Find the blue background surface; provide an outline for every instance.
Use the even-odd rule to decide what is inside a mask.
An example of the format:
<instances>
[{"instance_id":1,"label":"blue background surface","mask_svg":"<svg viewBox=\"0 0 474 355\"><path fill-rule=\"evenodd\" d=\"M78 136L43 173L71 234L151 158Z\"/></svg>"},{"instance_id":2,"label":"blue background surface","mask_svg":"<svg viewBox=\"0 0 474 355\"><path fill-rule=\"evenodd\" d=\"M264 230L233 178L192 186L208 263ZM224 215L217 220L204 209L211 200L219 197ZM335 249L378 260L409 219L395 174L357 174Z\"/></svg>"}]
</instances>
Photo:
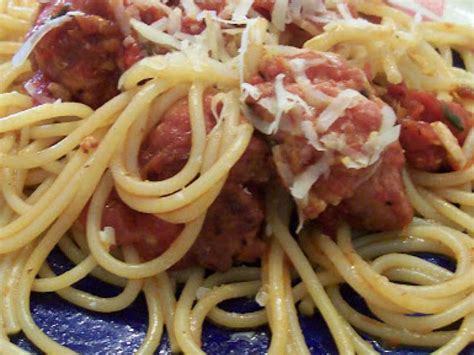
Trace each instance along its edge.
<instances>
[{"instance_id":1,"label":"blue background surface","mask_svg":"<svg viewBox=\"0 0 474 355\"><path fill-rule=\"evenodd\" d=\"M51 337L68 347L82 354L132 354L140 345L145 335L148 322L145 299L141 295L132 306L121 312L109 314L99 314L83 310L62 300L54 294L34 294L32 298L32 311L36 322ZM265 328L238 333L206 323L203 334L203 348L209 354L265 354L269 344L269 330ZM317 312L313 318L300 317L300 323L312 354L337 354L336 348L328 329L320 315ZM103 296L112 296L117 294L119 290L94 279L90 278L79 282L78 288ZM383 354L412 355L428 354L430 349L400 348L395 349L385 348L375 341L371 340L376 350ZM247 299L227 301L222 306L226 309L243 312L259 309L257 303ZM362 299L348 287L343 287L343 296L360 311L368 315L368 311ZM70 266L65 257L54 251L49 260L56 272L64 272ZM21 347L34 353L40 353L23 335L13 337L13 341ZM424 258L452 270L454 266L447 259L425 254ZM166 333L156 354L170 354ZM463 355L474 354L474 344L463 351Z\"/></svg>"}]
</instances>

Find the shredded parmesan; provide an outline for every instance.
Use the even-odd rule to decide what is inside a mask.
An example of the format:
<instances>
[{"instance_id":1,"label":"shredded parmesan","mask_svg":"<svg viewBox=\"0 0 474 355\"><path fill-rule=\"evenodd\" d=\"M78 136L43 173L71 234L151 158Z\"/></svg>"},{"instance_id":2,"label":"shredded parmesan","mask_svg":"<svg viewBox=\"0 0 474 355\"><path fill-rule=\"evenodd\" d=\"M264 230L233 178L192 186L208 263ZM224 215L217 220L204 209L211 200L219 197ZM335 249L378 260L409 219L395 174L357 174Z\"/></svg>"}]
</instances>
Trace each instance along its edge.
<instances>
[{"instance_id":1,"label":"shredded parmesan","mask_svg":"<svg viewBox=\"0 0 474 355\"><path fill-rule=\"evenodd\" d=\"M346 89L342 91L333 99L328 107L326 107L319 117L316 124L317 131L321 133L327 131L337 120L339 118L343 116L346 110L355 106L360 102L360 100L366 98L358 92L352 89Z\"/></svg>"},{"instance_id":2,"label":"shredded parmesan","mask_svg":"<svg viewBox=\"0 0 474 355\"><path fill-rule=\"evenodd\" d=\"M330 167L334 158L332 153L327 152L314 164L310 166L302 173L296 176L290 191L293 197L298 200L303 200L307 199L309 191L314 184L318 181L321 176L326 175L330 172Z\"/></svg>"},{"instance_id":3,"label":"shredded parmesan","mask_svg":"<svg viewBox=\"0 0 474 355\"><path fill-rule=\"evenodd\" d=\"M275 164L278 174L281 178L282 179L285 186L290 187L294 179L294 176L289 165L288 165L283 157L280 146L275 146L272 150L272 152Z\"/></svg>"},{"instance_id":4,"label":"shredded parmesan","mask_svg":"<svg viewBox=\"0 0 474 355\"><path fill-rule=\"evenodd\" d=\"M143 37L148 40L159 45L170 48L175 49L181 49L181 43L177 39L170 35L156 28L134 19L131 19L130 23L133 28Z\"/></svg>"},{"instance_id":5,"label":"shredded parmesan","mask_svg":"<svg viewBox=\"0 0 474 355\"><path fill-rule=\"evenodd\" d=\"M306 70L311 66L316 66L324 63L330 59L326 57L322 57L316 60L308 60L300 58L292 59L289 63L294 75L296 81L300 86L308 102L314 106L324 103L329 103L333 98L314 87L309 79L306 74Z\"/></svg>"},{"instance_id":6,"label":"shredded parmesan","mask_svg":"<svg viewBox=\"0 0 474 355\"><path fill-rule=\"evenodd\" d=\"M344 20L352 20L353 18L353 17L346 3L338 3L337 6L337 10L338 8L339 12Z\"/></svg>"},{"instance_id":7,"label":"shredded parmesan","mask_svg":"<svg viewBox=\"0 0 474 355\"><path fill-rule=\"evenodd\" d=\"M272 12L271 16L272 20L272 22L276 28L280 31L284 31L285 30L286 22L286 15L288 11L288 0L276 0L274 3Z\"/></svg>"},{"instance_id":8,"label":"shredded parmesan","mask_svg":"<svg viewBox=\"0 0 474 355\"><path fill-rule=\"evenodd\" d=\"M181 31L182 17L182 10L178 7L177 7L169 14L168 19L168 23L167 32L172 35Z\"/></svg>"},{"instance_id":9,"label":"shredded parmesan","mask_svg":"<svg viewBox=\"0 0 474 355\"><path fill-rule=\"evenodd\" d=\"M123 0L112 0L111 4L113 9L115 18L124 36L128 36L132 33L131 32L128 15L125 10L124 4Z\"/></svg>"},{"instance_id":10,"label":"shredded parmesan","mask_svg":"<svg viewBox=\"0 0 474 355\"><path fill-rule=\"evenodd\" d=\"M261 92L256 86L246 83L242 83L241 86L241 88L243 92L243 98L245 99L250 96L251 97L255 100L256 100L261 96Z\"/></svg>"},{"instance_id":11,"label":"shredded parmesan","mask_svg":"<svg viewBox=\"0 0 474 355\"><path fill-rule=\"evenodd\" d=\"M303 133L305 137L313 148L319 151L324 151L325 149L322 145L319 139L318 135L312 122L307 120L301 122L300 126Z\"/></svg>"},{"instance_id":12,"label":"shredded parmesan","mask_svg":"<svg viewBox=\"0 0 474 355\"><path fill-rule=\"evenodd\" d=\"M262 287L257 293L255 297L255 300L258 305L262 307L265 307L268 301L269 297L268 291L266 286L262 286Z\"/></svg>"},{"instance_id":13,"label":"shredded parmesan","mask_svg":"<svg viewBox=\"0 0 474 355\"><path fill-rule=\"evenodd\" d=\"M42 25L29 36L12 59L12 65L16 67L20 67L28 58L33 50L40 41L51 31L56 28L60 27L64 24L73 20L75 16L81 16L85 13L78 11L73 11L61 16L56 18L52 20L46 22Z\"/></svg>"},{"instance_id":14,"label":"shredded parmesan","mask_svg":"<svg viewBox=\"0 0 474 355\"><path fill-rule=\"evenodd\" d=\"M101 243L105 246L108 251L112 245L116 245L116 239L115 230L113 227L107 226L104 229L99 232L99 238Z\"/></svg>"},{"instance_id":15,"label":"shredded parmesan","mask_svg":"<svg viewBox=\"0 0 474 355\"><path fill-rule=\"evenodd\" d=\"M254 1L252 0L240 0L242 1L238 1L237 5L233 11L232 16L232 21L244 21L248 20L247 15L252 6Z\"/></svg>"},{"instance_id":16,"label":"shredded parmesan","mask_svg":"<svg viewBox=\"0 0 474 355\"><path fill-rule=\"evenodd\" d=\"M186 14L187 15L192 17L196 17L200 11L200 9L195 3L193 0L181 0L181 4L183 7Z\"/></svg>"}]
</instances>

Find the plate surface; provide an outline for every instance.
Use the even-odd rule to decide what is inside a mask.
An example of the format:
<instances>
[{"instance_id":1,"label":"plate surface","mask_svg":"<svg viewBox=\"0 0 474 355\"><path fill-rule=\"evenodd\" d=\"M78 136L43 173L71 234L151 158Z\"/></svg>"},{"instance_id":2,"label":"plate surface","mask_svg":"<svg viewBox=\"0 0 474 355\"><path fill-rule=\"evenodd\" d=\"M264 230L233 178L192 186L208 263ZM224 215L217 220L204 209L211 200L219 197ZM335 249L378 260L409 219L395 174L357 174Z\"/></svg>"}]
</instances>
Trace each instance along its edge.
<instances>
[{"instance_id":1,"label":"plate surface","mask_svg":"<svg viewBox=\"0 0 474 355\"><path fill-rule=\"evenodd\" d=\"M145 335L148 322L145 299L141 295L132 306L121 312L109 314L99 314L83 310L62 300L54 294L34 294L32 298L32 310L35 321L48 335L64 345L81 354L132 354L140 345ZM203 347L207 354L236 354L240 355L266 354L269 343L269 330L265 328L238 333L206 323L203 335ZM300 317L300 323L312 354L337 354L336 348L328 329L320 315L316 313L312 318ZM94 279L90 278L79 282L78 288L106 297L116 295L119 290ZM404 355L419 355L430 354L429 349L403 348L391 349L371 340L376 350L383 354ZM254 311L259 308L252 300L241 299L224 303L223 308L239 312ZM53 252L49 259L50 263L57 273L66 271L70 266L66 259L58 252ZM343 296L360 311L367 314L367 310L361 298L347 287L343 287ZM23 336L19 335L13 338L14 342L32 353L41 353ZM424 258L452 270L453 266L447 259L425 254ZM166 334L156 354L170 354ZM474 343L463 351L463 355L474 354Z\"/></svg>"}]
</instances>

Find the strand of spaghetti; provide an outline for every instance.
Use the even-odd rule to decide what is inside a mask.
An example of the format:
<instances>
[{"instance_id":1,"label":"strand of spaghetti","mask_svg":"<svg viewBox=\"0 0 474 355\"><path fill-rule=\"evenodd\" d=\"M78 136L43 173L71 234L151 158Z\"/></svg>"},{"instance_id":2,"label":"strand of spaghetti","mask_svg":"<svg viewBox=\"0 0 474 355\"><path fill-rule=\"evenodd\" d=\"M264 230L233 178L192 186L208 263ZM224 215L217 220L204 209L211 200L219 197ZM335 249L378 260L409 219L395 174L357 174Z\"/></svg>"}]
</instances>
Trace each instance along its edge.
<instances>
[{"instance_id":1,"label":"strand of spaghetti","mask_svg":"<svg viewBox=\"0 0 474 355\"><path fill-rule=\"evenodd\" d=\"M27 21L22 20L6 14L0 14L0 26L8 30L10 30L24 33L25 32L30 28L30 23Z\"/></svg>"},{"instance_id":2,"label":"strand of spaghetti","mask_svg":"<svg viewBox=\"0 0 474 355\"><path fill-rule=\"evenodd\" d=\"M198 173L201 167L203 154L206 147L206 128L203 107L203 94L205 87L202 83L196 83L191 86L189 94L189 99L192 147L189 158L185 166L174 176L163 181L153 182L142 181L138 177L130 176L125 169L123 162L118 155L110 167L117 185L129 193L137 195L154 196L161 196L172 193L182 188L194 179Z\"/></svg>"},{"instance_id":3,"label":"strand of spaghetti","mask_svg":"<svg viewBox=\"0 0 474 355\"><path fill-rule=\"evenodd\" d=\"M389 240L384 240L367 245L357 249L357 252L365 259L372 259L381 255L393 252L394 253L399 253L403 252L407 253L414 252L429 252L443 254L449 256L453 256L450 249L438 243L420 238L404 236L402 236Z\"/></svg>"},{"instance_id":4,"label":"strand of spaghetti","mask_svg":"<svg viewBox=\"0 0 474 355\"><path fill-rule=\"evenodd\" d=\"M317 233L319 234L312 236L320 248L331 261L333 264L335 269L352 288L365 299L369 299L379 307L388 310L395 312L405 312L409 309L407 308L399 302L392 302L381 297L380 293L377 288L371 289L368 283L353 266L347 256L346 257L333 241L329 242L330 238L323 234Z\"/></svg>"},{"instance_id":5,"label":"strand of spaghetti","mask_svg":"<svg viewBox=\"0 0 474 355\"><path fill-rule=\"evenodd\" d=\"M158 198L154 198L140 197L130 194L118 187L117 190L122 200L129 206L138 211L145 213L162 213L167 212L181 208L195 200L218 183L224 177L240 158L247 147L254 129L248 124L241 124L238 129L238 134L230 148L223 154L219 158L213 166L196 180L188 186L182 189L179 193L164 197Z\"/></svg>"},{"instance_id":6,"label":"strand of spaghetti","mask_svg":"<svg viewBox=\"0 0 474 355\"><path fill-rule=\"evenodd\" d=\"M23 110L29 108L33 105L33 101L31 97L22 94L17 92L10 92L8 93L4 93L0 94L0 107L5 107L23 109Z\"/></svg>"},{"instance_id":7,"label":"strand of spaghetti","mask_svg":"<svg viewBox=\"0 0 474 355\"><path fill-rule=\"evenodd\" d=\"M147 304L148 316L149 319L147 332L144 340L141 346L136 352L137 355L141 355L152 354L159 346L163 330L163 320L162 307L159 300L158 295L160 291L155 280L151 278L145 281L144 291Z\"/></svg>"},{"instance_id":8,"label":"strand of spaghetti","mask_svg":"<svg viewBox=\"0 0 474 355\"><path fill-rule=\"evenodd\" d=\"M15 305L17 297L19 280L22 272L28 259L36 245L36 243L31 243L20 250L18 254L13 254L13 265L9 269L7 273L8 277L5 283L7 290L3 295L3 304L0 304L0 309L3 309L6 330L8 334L13 334L18 333L21 329L17 314Z\"/></svg>"},{"instance_id":9,"label":"strand of spaghetti","mask_svg":"<svg viewBox=\"0 0 474 355\"><path fill-rule=\"evenodd\" d=\"M206 193L193 202L188 205L177 210L165 213L161 213L157 215L159 218L164 220L170 223L179 224L189 223L196 219L205 211L211 206L220 193L225 183L226 177L217 182L215 186L213 187Z\"/></svg>"},{"instance_id":10,"label":"strand of spaghetti","mask_svg":"<svg viewBox=\"0 0 474 355\"><path fill-rule=\"evenodd\" d=\"M472 233L474 232L474 218L460 209L427 190L423 188L419 187L418 192L425 198L427 202L431 205L440 213L453 221L457 224L465 228Z\"/></svg>"},{"instance_id":11,"label":"strand of spaghetti","mask_svg":"<svg viewBox=\"0 0 474 355\"><path fill-rule=\"evenodd\" d=\"M428 334L422 334L409 331L405 329L401 329L389 326L384 323L368 317L358 312L354 309L343 299L337 286L329 286L328 293L332 302L345 319L355 327L366 333L396 344L402 343L407 345L411 345L423 347L435 347L440 346L446 343L455 335L456 331L439 331Z\"/></svg>"},{"instance_id":12,"label":"strand of spaghetti","mask_svg":"<svg viewBox=\"0 0 474 355\"><path fill-rule=\"evenodd\" d=\"M28 261L19 284L18 307L18 313L22 327L25 333L38 347L44 351L72 353L45 335L34 322L31 315L29 306L31 287L35 276L49 253L77 218L92 193L94 188L102 175L110 158L117 144L115 140L123 137L126 130L139 113L143 110L144 105L149 104L155 96L167 87L150 82L136 95L130 104L124 111L105 137L103 142L93 154L89 160L79 171L76 175L80 180L83 175L87 175L87 180L82 181L81 187L78 191L74 199L67 209L51 227L40 243L40 247L36 248ZM129 281L130 289L138 288L137 295L141 287L141 281Z\"/></svg>"},{"instance_id":13,"label":"strand of spaghetti","mask_svg":"<svg viewBox=\"0 0 474 355\"><path fill-rule=\"evenodd\" d=\"M14 178L13 173L11 169L5 168L0 170L0 181L3 197L13 211L20 215L26 213L31 207L28 203L24 201L24 196L19 196L19 189L15 187L13 182Z\"/></svg>"},{"instance_id":14,"label":"strand of spaghetti","mask_svg":"<svg viewBox=\"0 0 474 355\"><path fill-rule=\"evenodd\" d=\"M433 188L441 188L462 185L460 184L468 183L474 180L474 165L471 165L462 170L446 173L429 173L420 171L412 170L409 171L412 181L417 185Z\"/></svg>"},{"instance_id":15,"label":"strand of spaghetti","mask_svg":"<svg viewBox=\"0 0 474 355\"><path fill-rule=\"evenodd\" d=\"M426 199L419 193L418 189L412 181L409 175L406 170L403 170L402 175L405 188L408 198L415 211L417 211L421 216L438 222L442 224L456 228L458 226L436 210L431 204L427 203Z\"/></svg>"},{"instance_id":16,"label":"strand of spaghetti","mask_svg":"<svg viewBox=\"0 0 474 355\"><path fill-rule=\"evenodd\" d=\"M310 232L307 230L303 230L298 236L298 241L302 249L305 253L309 260L315 267L319 265L323 267L327 270L333 269L332 263L330 261L319 249L315 243L313 243L310 237Z\"/></svg>"},{"instance_id":17,"label":"strand of spaghetti","mask_svg":"<svg viewBox=\"0 0 474 355\"><path fill-rule=\"evenodd\" d=\"M314 315L315 311L315 305L310 295L308 294L303 297L303 298L299 304L299 310L301 314L307 316L307 317L311 317Z\"/></svg>"},{"instance_id":18,"label":"strand of spaghetti","mask_svg":"<svg viewBox=\"0 0 474 355\"><path fill-rule=\"evenodd\" d=\"M169 80L175 84L186 83L198 81L213 83L218 83L223 86L228 86L235 87L239 82L238 74L234 67L225 64L212 59L207 56L196 53L191 59L188 55L180 52L176 52L161 56L157 56L145 58L124 73L119 80L119 89L129 90L136 87L143 80L152 78L156 78Z\"/></svg>"},{"instance_id":19,"label":"strand of spaghetti","mask_svg":"<svg viewBox=\"0 0 474 355\"><path fill-rule=\"evenodd\" d=\"M279 201L272 199L268 207L269 214L268 219L275 237L281 246L306 285L308 291L311 295L313 300L327 322L340 353L347 354L352 354L354 351L349 335L344 325L345 321L338 313L325 292L323 287L312 269L308 261L294 239L292 237L284 223L280 219L277 213L277 209L284 205L285 200Z\"/></svg>"},{"instance_id":20,"label":"strand of spaghetti","mask_svg":"<svg viewBox=\"0 0 474 355\"><path fill-rule=\"evenodd\" d=\"M10 342L6 339L1 339L0 337L0 349L1 347L2 351L5 351L5 354L26 355L30 354L27 352Z\"/></svg>"},{"instance_id":21,"label":"strand of spaghetti","mask_svg":"<svg viewBox=\"0 0 474 355\"><path fill-rule=\"evenodd\" d=\"M12 259L15 255L13 252L13 254L0 256L0 294L5 294L8 292L7 285L6 286L8 280L6 280L7 272L11 265ZM5 306L5 302L7 297L2 297L0 304L0 339L7 339L7 334L6 328L7 328L5 319L5 309L4 311Z\"/></svg>"},{"instance_id":22,"label":"strand of spaghetti","mask_svg":"<svg viewBox=\"0 0 474 355\"><path fill-rule=\"evenodd\" d=\"M387 324L399 328L404 328L414 332L418 332L424 334L451 324L469 315L474 309L474 294L471 294L460 302L452 305L452 307L440 313L432 315L419 317L408 316L385 311L375 306L369 305L370 309L375 316Z\"/></svg>"},{"instance_id":23,"label":"strand of spaghetti","mask_svg":"<svg viewBox=\"0 0 474 355\"><path fill-rule=\"evenodd\" d=\"M4 93L14 81L16 79L23 74L30 71L31 67L30 63L27 61L21 65L17 67L13 67L11 63L0 64L0 93ZM2 14L0 14L0 26L2 23Z\"/></svg>"},{"instance_id":24,"label":"strand of spaghetti","mask_svg":"<svg viewBox=\"0 0 474 355\"><path fill-rule=\"evenodd\" d=\"M447 200L451 202L470 206L474 206L474 194L471 192L467 192L465 191L452 188L447 188L443 189L438 189L434 191L435 194L446 199Z\"/></svg>"},{"instance_id":25,"label":"strand of spaghetti","mask_svg":"<svg viewBox=\"0 0 474 355\"><path fill-rule=\"evenodd\" d=\"M64 137L69 135L83 123L80 121L73 121L71 122L64 122L60 123L46 124L39 126L35 126L31 128L30 135L30 139L36 139L56 137Z\"/></svg>"},{"instance_id":26,"label":"strand of spaghetti","mask_svg":"<svg viewBox=\"0 0 474 355\"><path fill-rule=\"evenodd\" d=\"M246 329L258 327L267 323L267 316L265 310L259 310L254 312L244 313L227 312L215 306L209 313L208 316L214 323L231 328L246 328ZM203 287L210 288L217 285L228 283L234 281L240 282L254 280L260 278L257 274L258 268L254 271L246 270L249 267L232 269L224 274L216 273L208 277L204 282ZM299 302L307 293L303 281L293 288L292 293L292 297L295 303ZM324 273L318 274L323 285L331 284L333 277L326 278Z\"/></svg>"},{"instance_id":27,"label":"strand of spaghetti","mask_svg":"<svg viewBox=\"0 0 474 355\"><path fill-rule=\"evenodd\" d=\"M122 157L129 174L137 177L140 176L140 171L137 157L138 157L142 142L144 137L149 134L152 129L157 125L165 113L180 99L186 96L189 91L189 85L179 85L172 88L155 99L150 108L148 115L144 115L136 121L134 125L130 128ZM122 162L116 153L111 163L112 171L117 163L118 168L124 169ZM116 183L117 185L119 179L115 178Z\"/></svg>"},{"instance_id":28,"label":"strand of spaghetti","mask_svg":"<svg viewBox=\"0 0 474 355\"><path fill-rule=\"evenodd\" d=\"M215 307L208 313L207 317L214 323L221 326L233 329L250 329L262 326L268 323L267 316L265 310L260 310L252 312L245 313L229 312L223 310L217 307Z\"/></svg>"},{"instance_id":29,"label":"strand of spaghetti","mask_svg":"<svg viewBox=\"0 0 474 355\"><path fill-rule=\"evenodd\" d=\"M429 278L430 282L429 284L434 284L447 281L453 277L453 273L442 267L430 262L415 256L403 254L392 253L378 257L370 264L374 271L381 274L388 270L396 268L406 268L406 269L421 272ZM407 283L415 283L407 280Z\"/></svg>"},{"instance_id":30,"label":"strand of spaghetti","mask_svg":"<svg viewBox=\"0 0 474 355\"><path fill-rule=\"evenodd\" d=\"M33 284L32 290L36 292L53 292L70 286L86 277L97 265L97 263L91 254L88 257L78 264L73 268L64 273L59 276L52 278L44 278L36 279Z\"/></svg>"},{"instance_id":31,"label":"strand of spaghetti","mask_svg":"<svg viewBox=\"0 0 474 355\"><path fill-rule=\"evenodd\" d=\"M307 346L299 323L294 301L292 293L291 280L288 269L286 266L283 271L284 292L285 296L284 299L288 321L288 330L287 330L291 343L297 354L305 355L305 354L309 355L310 352Z\"/></svg>"},{"instance_id":32,"label":"strand of spaghetti","mask_svg":"<svg viewBox=\"0 0 474 355\"><path fill-rule=\"evenodd\" d=\"M10 151L13 147L15 143L16 137L14 133L5 133L0 139L0 152L3 153Z\"/></svg>"},{"instance_id":33,"label":"strand of spaghetti","mask_svg":"<svg viewBox=\"0 0 474 355\"><path fill-rule=\"evenodd\" d=\"M436 355L449 354L458 354L467 346L472 342L474 331L474 313L471 313L465 318L457 334L447 343L432 353Z\"/></svg>"},{"instance_id":34,"label":"strand of spaghetti","mask_svg":"<svg viewBox=\"0 0 474 355\"><path fill-rule=\"evenodd\" d=\"M78 151L69 162L61 174L55 181L51 188L44 194L37 203L24 214L19 217L0 230L0 250L5 251L4 244L9 238L14 237L19 248L20 242L23 238L22 235L26 235L26 238L32 239L47 228L53 220L54 220L70 201L71 197L70 195L74 193L75 187L70 185L69 194L61 193L65 191L68 184L73 180L79 167L83 164L87 156ZM26 233L30 231L35 233L32 238Z\"/></svg>"},{"instance_id":35,"label":"strand of spaghetti","mask_svg":"<svg viewBox=\"0 0 474 355\"><path fill-rule=\"evenodd\" d=\"M190 327L191 308L196 297L196 292L202 283L204 275L204 269L194 269L186 283L177 304L174 322L174 327L177 340L180 347L184 353L205 355L204 353L194 339Z\"/></svg>"},{"instance_id":36,"label":"strand of spaghetti","mask_svg":"<svg viewBox=\"0 0 474 355\"><path fill-rule=\"evenodd\" d=\"M200 174L207 172L212 166L223 152L230 147L235 137L235 131L239 124L240 112L238 101L238 95L224 94L224 99L230 98L230 100L223 100L223 105L219 119L216 125L211 131L207 138L207 143L201 165ZM193 202L182 208L166 214L160 214L159 217L170 222L177 223L187 223L197 218L202 212L207 210L217 197L225 183L227 175L219 181L208 191Z\"/></svg>"},{"instance_id":37,"label":"strand of spaghetti","mask_svg":"<svg viewBox=\"0 0 474 355\"><path fill-rule=\"evenodd\" d=\"M83 253L71 240L66 234L58 243L58 247L71 262L77 265L87 258L87 254ZM126 284L126 280L116 275L110 273L99 267L94 268L89 274L102 281L115 286L119 287L124 288Z\"/></svg>"},{"instance_id":38,"label":"strand of spaghetti","mask_svg":"<svg viewBox=\"0 0 474 355\"><path fill-rule=\"evenodd\" d=\"M423 285L429 285L435 283L437 280L430 275L419 271L418 270L408 269L404 267L400 268L395 267L391 269L384 272L384 275L392 281L401 283L406 282L410 282L414 284Z\"/></svg>"},{"instance_id":39,"label":"strand of spaghetti","mask_svg":"<svg viewBox=\"0 0 474 355\"><path fill-rule=\"evenodd\" d=\"M470 287L469 276L473 269L472 264L472 259L469 253L469 250L457 234L451 233L447 227L424 226L410 228L409 232L415 236L422 238L431 239L440 242L452 250L455 256L457 262L456 266L456 270L452 278L440 284L423 286L398 285L400 289L406 292L411 292L419 296L428 297L446 297L450 295L454 292L460 292ZM347 236L340 236L344 238L344 244L347 250L351 249L348 243Z\"/></svg>"},{"instance_id":40,"label":"strand of spaghetti","mask_svg":"<svg viewBox=\"0 0 474 355\"><path fill-rule=\"evenodd\" d=\"M202 325L208 313L219 303L229 299L250 296L256 294L261 285L261 281L246 281L248 282L232 283L217 287L206 293L204 297L200 299L191 311L190 320L190 328L196 343L200 342L202 331Z\"/></svg>"},{"instance_id":41,"label":"strand of spaghetti","mask_svg":"<svg viewBox=\"0 0 474 355\"><path fill-rule=\"evenodd\" d=\"M268 354L284 354L288 341L288 315L286 311L285 295L284 274L284 255L283 251L274 238L270 246L268 257L263 259L263 263L267 262L268 278L266 284L268 291L268 300L265 308L270 308L268 315L270 325L272 332L272 336Z\"/></svg>"},{"instance_id":42,"label":"strand of spaghetti","mask_svg":"<svg viewBox=\"0 0 474 355\"><path fill-rule=\"evenodd\" d=\"M40 166L58 159L70 152L81 143L84 138L92 134L100 128L109 124L115 119L117 114L125 108L133 96L134 92L127 92L119 95L112 99L108 103L96 110L93 114L86 118L78 128L65 138L41 151L28 154L22 154L21 159L16 155L0 155L0 166L5 166L20 169L29 169ZM149 88L148 84L142 92ZM135 110L138 108L131 106ZM128 112L132 111L131 108Z\"/></svg>"},{"instance_id":43,"label":"strand of spaghetti","mask_svg":"<svg viewBox=\"0 0 474 355\"><path fill-rule=\"evenodd\" d=\"M160 218L171 223L179 224L180 223L188 223L198 217L202 212L207 210L216 199L225 183L227 176L226 176L206 193L196 200L188 205L180 209L171 212L159 214ZM217 159L221 142L223 138L228 138L218 124L207 137L207 145L204 154L200 172L203 173L208 170Z\"/></svg>"},{"instance_id":44,"label":"strand of spaghetti","mask_svg":"<svg viewBox=\"0 0 474 355\"><path fill-rule=\"evenodd\" d=\"M45 120L49 120L53 118L70 116L84 119L90 116L93 112L93 110L84 104L76 103L65 103L58 102L50 104L45 104L38 106L4 117L0 121L0 133L17 130Z\"/></svg>"},{"instance_id":45,"label":"strand of spaghetti","mask_svg":"<svg viewBox=\"0 0 474 355\"><path fill-rule=\"evenodd\" d=\"M164 319L169 339L171 349L172 353L176 353L181 352L177 341L174 327L174 323L176 307L176 300L174 291L169 277L167 272L162 272L156 276L159 291L158 295L162 306L162 311L164 315Z\"/></svg>"},{"instance_id":46,"label":"strand of spaghetti","mask_svg":"<svg viewBox=\"0 0 474 355\"><path fill-rule=\"evenodd\" d=\"M425 313L436 313L444 310L449 307L452 303L460 299L459 295L447 296L441 299L434 299L420 298L421 285L411 292L417 294L410 294L398 287L399 285L392 284L385 278L373 271L367 263L353 252L350 240L350 233L345 226L339 229L338 234L338 244L342 251L355 267L362 277L376 290L388 300L399 306L414 312ZM329 237L322 235L320 245L328 251L332 250L326 246L332 245L334 249L335 244L331 241ZM368 298L372 303L375 298L368 296ZM434 287L432 286L423 286L425 287Z\"/></svg>"},{"instance_id":47,"label":"strand of spaghetti","mask_svg":"<svg viewBox=\"0 0 474 355\"><path fill-rule=\"evenodd\" d=\"M216 286L233 282L238 282L255 281L260 279L260 268L256 267L240 266L242 267L234 267L225 272L218 272L214 273L205 279L203 283L203 287L211 289Z\"/></svg>"},{"instance_id":48,"label":"strand of spaghetti","mask_svg":"<svg viewBox=\"0 0 474 355\"><path fill-rule=\"evenodd\" d=\"M138 280L129 280L121 293L116 296L108 298L99 297L92 294L69 287L55 291L57 295L71 303L84 309L96 312L107 313L117 312L127 308L135 301L142 289L143 283L143 279ZM40 273L40 276L50 278L56 276L46 263Z\"/></svg>"},{"instance_id":49,"label":"strand of spaghetti","mask_svg":"<svg viewBox=\"0 0 474 355\"><path fill-rule=\"evenodd\" d=\"M190 155L187 165L177 174L169 179L157 182L153 182L141 181L134 175L138 175L138 169L136 166L131 177L120 160L121 159L115 159L112 165L112 171L114 175L114 179L118 185L124 188L128 193L145 196L150 195L156 195L161 196L177 190L186 185L195 175L200 167L202 159L202 155L210 157L212 152L214 155L218 150L211 149L214 145L218 145L220 140L220 130L213 130L208 138L209 142L206 147L205 143L206 139L202 106L202 96L203 86L193 86L189 96L189 102L191 121L191 127L198 118L201 127L197 130L192 128L192 146ZM134 153L138 146L139 139L135 138L134 143L130 144L133 148L127 159L129 165L133 165L132 161L136 161L136 154ZM189 167L191 173L186 172ZM203 149L207 149L205 153ZM215 160L210 158L211 161Z\"/></svg>"},{"instance_id":50,"label":"strand of spaghetti","mask_svg":"<svg viewBox=\"0 0 474 355\"><path fill-rule=\"evenodd\" d=\"M191 247L198 236L204 221L205 215L200 216L197 220L187 224L179 236L163 254L155 259L141 264L134 265L118 260L111 255L101 241L99 234L101 227L102 215L106 200L112 190L113 184L112 177L107 173L104 178L97 188L91 201L89 208L87 222L87 238L90 251L99 264L106 270L119 276L133 279L137 279L154 276L168 269L182 258Z\"/></svg>"},{"instance_id":51,"label":"strand of spaghetti","mask_svg":"<svg viewBox=\"0 0 474 355\"><path fill-rule=\"evenodd\" d=\"M376 1L351 0L351 4L356 7L357 11L370 15L393 19L395 22L400 24L407 29L410 29L413 21L411 17L403 12L389 6L386 6L384 3Z\"/></svg>"}]
</instances>

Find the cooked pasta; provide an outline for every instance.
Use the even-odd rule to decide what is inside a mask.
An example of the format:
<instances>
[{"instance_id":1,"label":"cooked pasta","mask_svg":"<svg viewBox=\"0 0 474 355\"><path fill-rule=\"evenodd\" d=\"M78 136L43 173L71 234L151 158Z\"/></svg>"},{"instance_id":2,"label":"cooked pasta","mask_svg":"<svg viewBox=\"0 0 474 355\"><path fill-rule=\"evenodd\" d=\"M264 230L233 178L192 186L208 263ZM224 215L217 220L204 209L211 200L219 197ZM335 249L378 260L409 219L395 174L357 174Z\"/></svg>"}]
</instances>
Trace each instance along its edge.
<instances>
[{"instance_id":1,"label":"cooked pasta","mask_svg":"<svg viewBox=\"0 0 474 355\"><path fill-rule=\"evenodd\" d=\"M268 324L272 334L268 354L310 354L297 315L321 313L341 354L376 353L362 333L389 344L402 344L435 349L436 354L457 354L474 340L474 193L474 129L474 31L469 26L417 20L379 0L323 1L164 1L0 0L0 352L24 353L8 339L20 331L44 353L75 353L47 336L34 321L30 308L31 294L51 292L81 308L100 313L116 312L129 307L142 292L148 305L148 332L137 354L154 353L166 329L172 351L200 355L204 320L239 331ZM90 275L122 289L118 295L107 299L75 288L75 284ZM222 301L244 297L254 298L263 309L241 315L218 307ZM361 296L376 319L358 312L341 296L340 287L346 283ZM57 276L46 259L57 246L75 267ZM453 272L420 258L419 252L441 254L456 262ZM177 298L177 284L184 287Z\"/></svg>"}]
</instances>

